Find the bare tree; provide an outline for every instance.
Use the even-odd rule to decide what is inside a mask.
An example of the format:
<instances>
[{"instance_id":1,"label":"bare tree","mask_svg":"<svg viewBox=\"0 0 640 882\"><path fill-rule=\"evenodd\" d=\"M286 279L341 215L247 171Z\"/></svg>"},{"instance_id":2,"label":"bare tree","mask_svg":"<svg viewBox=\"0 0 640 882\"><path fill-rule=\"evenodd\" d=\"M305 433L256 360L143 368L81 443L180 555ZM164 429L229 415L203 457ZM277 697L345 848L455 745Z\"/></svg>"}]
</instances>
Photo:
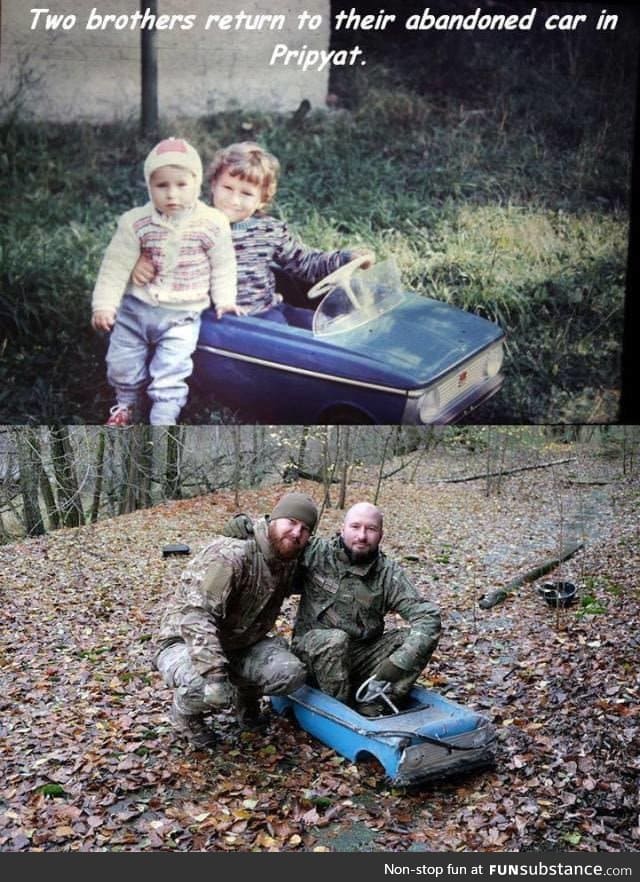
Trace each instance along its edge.
<instances>
[{"instance_id":1,"label":"bare tree","mask_svg":"<svg viewBox=\"0 0 640 882\"><path fill-rule=\"evenodd\" d=\"M341 456L342 460L340 488L338 506L339 509L344 510L346 503L346 499L348 479L348 475L351 464L350 460L351 456L351 427L345 425L342 432L342 449Z\"/></svg>"},{"instance_id":2,"label":"bare tree","mask_svg":"<svg viewBox=\"0 0 640 882\"><path fill-rule=\"evenodd\" d=\"M384 469L387 457L388 448L392 440L395 436L395 432L393 427L389 427L385 435L379 466L377 483L373 501L373 505L377 505L381 488L384 473Z\"/></svg>"},{"instance_id":3,"label":"bare tree","mask_svg":"<svg viewBox=\"0 0 640 882\"><path fill-rule=\"evenodd\" d=\"M54 426L49 429L50 435L58 502L58 509L63 527L75 527L84 523L84 515L80 491L75 464L75 454L68 426Z\"/></svg>"},{"instance_id":4,"label":"bare tree","mask_svg":"<svg viewBox=\"0 0 640 882\"><path fill-rule=\"evenodd\" d=\"M39 502L39 490L41 466L39 447L38 428L25 427L15 431L16 446L18 458L20 486L23 506L23 518L26 534L30 536L43 535L46 530Z\"/></svg>"},{"instance_id":5,"label":"bare tree","mask_svg":"<svg viewBox=\"0 0 640 882\"><path fill-rule=\"evenodd\" d=\"M106 435L105 430L101 429L98 436L98 443L96 455L95 474L95 479L90 518L90 522L94 523L97 521L100 509L103 483L105 450L106 442Z\"/></svg>"},{"instance_id":6,"label":"bare tree","mask_svg":"<svg viewBox=\"0 0 640 882\"><path fill-rule=\"evenodd\" d=\"M151 490L152 460L153 446L150 426L136 425L127 429L126 433L122 433L124 442L123 471L125 478L124 486L121 491L119 510L120 514L128 513L140 508L148 507L151 503Z\"/></svg>"},{"instance_id":7,"label":"bare tree","mask_svg":"<svg viewBox=\"0 0 640 882\"><path fill-rule=\"evenodd\" d=\"M234 458L233 459L233 477L234 499L234 503L237 509L240 504L239 498L242 454L241 435L241 428L237 425L233 425L231 429L233 441Z\"/></svg>"},{"instance_id":8,"label":"bare tree","mask_svg":"<svg viewBox=\"0 0 640 882\"><path fill-rule=\"evenodd\" d=\"M178 499L182 498L182 485L181 481L182 471L182 460L184 440L184 428L173 426L167 428L166 445L166 461L164 473L164 497L170 499Z\"/></svg>"}]
</instances>

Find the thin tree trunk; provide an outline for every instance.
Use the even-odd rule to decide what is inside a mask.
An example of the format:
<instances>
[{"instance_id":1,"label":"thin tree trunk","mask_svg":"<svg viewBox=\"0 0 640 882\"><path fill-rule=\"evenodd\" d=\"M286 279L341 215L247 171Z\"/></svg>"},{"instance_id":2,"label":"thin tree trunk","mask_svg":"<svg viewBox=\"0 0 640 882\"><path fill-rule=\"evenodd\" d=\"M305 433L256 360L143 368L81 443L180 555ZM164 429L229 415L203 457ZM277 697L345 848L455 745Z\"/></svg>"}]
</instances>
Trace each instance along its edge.
<instances>
[{"instance_id":1,"label":"thin tree trunk","mask_svg":"<svg viewBox=\"0 0 640 882\"><path fill-rule=\"evenodd\" d=\"M168 499L182 499L181 473L183 444L184 438L184 431L179 427L175 426L171 426L167 428L166 447L166 459L164 489L164 497Z\"/></svg>"},{"instance_id":2,"label":"thin tree trunk","mask_svg":"<svg viewBox=\"0 0 640 882\"><path fill-rule=\"evenodd\" d=\"M505 463L508 439L508 435L506 431L501 434L500 455L500 462L499 473L496 479L495 490L497 494L500 494L502 487L502 481L505 473L505 469L504 467Z\"/></svg>"},{"instance_id":3,"label":"thin tree trunk","mask_svg":"<svg viewBox=\"0 0 640 882\"><path fill-rule=\"evenodd\" d=\"M39 501L38 491L41 462L38 454L39 442L37 434L38 430L33 428L20 428L15 434L18 455L20 487L23 505L23 520L25 530L28 536L42 535L46 532Z\"/></svg>"},{"instance_id":4,"label":"thin tree trunk","mask_svg":"<svg viewBox=\"0 0 640 882\"><path fill-rule=\"evenodd\" d=\"M101 429L98 436L98 446L96 458L96 473L90 518L90 523L96 523L98 519L100 507L103 483L105 450L106 445L105 432Z\"/></svg>"},{"instance_id":5,"label":"thin tree trunk","mask_svg":"<svg viewBox=\"0 0 640 882\"><path fill-rule=\"evenodd\" d=\"M297 465L298 470L304 470L305 459L309 434L309 426L303 426L298 450Z\"/></svg>"},{"instance_id":6,"label":"thin tree trunk","mask_svg":"<svg viewBox=\"0 0 640 882\"><path fill-rule=\"evenodd\" d=\"M150 439L150 426L133 426L126 430L123 471L125 483L122 492L119 513L123 514L132 512L140 508L149 506L151 501L150 487L153 444Z\"/></svg>"},{"instance_id":7,"label":"thin tree trunk","mask_svg":"<svg viewBox=\"0 0 640 882\"><path fill-rule=\"evenodd\" d=\"M232 426L233 447L234 451L233 472L234 503L237 509L240 505L240 487L241 465L241 441L240 426Z\"/></svg>"},{"instance_id":8,"label":"thin tree trunk","mask_svg":"<svg viewBox=\"0 0 640 882\"><path fill-rule=\"evenodd\" d=\"M64 527L77 527L84 523L84 515L77 476L75 468L74 453L68 426L52 426L50 432L53 463L56 480L58 503L58 510Z\"/></svg>"},{"instance_id":9,"label":"thin tree trunk","mask_svg":"<svg viewBox=\"0 0 640 882\"><path fill-rule=\"evenodd\" d=\"M386 461L388 447L394 433L394 429L390 427L385 438L379 469L376 488L373 501L373 505L377 505L381 488L383 478L384 468Z\"/></svg>"},{"instance_id":10,"label":"thin tree trunk","mask_svg":"<svg viewBox=\"0 0 640 882\"><path fill-rule=\"evenodd\" d=\"M151 484L153 473L153 446L152 426L142 426L140 429L140 449L139 456L140 464L139 469L140 473L139 484L139 507L145 508L150 507L152 503Z\"/></svg>"},{"instance_id":11,"label":"thin tree trunk","mask_svg":"<svg viewBox=\"0 0 640 882\"><path fill-rule=\"evenodd\" d=\"M57 530L61 525L61 519L51 482L43 464L40 440L37 438L37 452L39 463L39 478L40 492L45 505L49 527L50 530Z\"/></svg>"},{"instance_id":12,"label":"thin tree trunk","mask_svg":"<svg viewBox=\"0 0 640 882\"><path fill-rule=\"evenodd\" d=\"M338 508L342 510L345 509L348 478L348 472L350 465L351 427L343 427L342 451L342 467Z\"/></svg>"},{"instance_id":13,"label":"thin tree trunk","mask_svg":"<svg viewBox=\"0 0 640 882\"><path fill-rule=\"evenodd\" d=\"M490 426L486 429L488 433L487 444L486 482L485 495L490 498L491 492L491 479L496 473L492 471L492 430Z\"/></svg>"},{"instance_id":14,"label":"thin tree trunk","mask_svg":"<svg viewBox=\"0 0 640 882\"><path fill-rule=\"evenodd\" d=\"M327 426L322 428L322 471L324 491L324 496L321 513L326 508L330 508L332 504L331 502L330 491L332 480L332 476L330 472L329 433L332 427Z\"/></svg>"}]
</instances>

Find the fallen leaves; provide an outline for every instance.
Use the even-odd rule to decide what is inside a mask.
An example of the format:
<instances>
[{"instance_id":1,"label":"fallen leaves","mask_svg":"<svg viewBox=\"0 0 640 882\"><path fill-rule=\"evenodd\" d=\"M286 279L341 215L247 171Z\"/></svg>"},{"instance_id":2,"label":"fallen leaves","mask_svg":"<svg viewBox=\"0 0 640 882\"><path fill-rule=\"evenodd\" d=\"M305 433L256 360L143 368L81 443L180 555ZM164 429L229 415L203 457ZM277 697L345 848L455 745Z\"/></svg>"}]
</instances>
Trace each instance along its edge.
<instances>
[{"instance_id":1,"label":"fallen leaves","mask_svg":"<svg viewBox=\"0 0 640 882\"><path fill-rule=\"evenodd\" d=\"M540 512L539 500L554 501L556 489L550 474L538 470L509 479L500 495L487 498L479 485L443 485L414 483L386 482L381 504L385 512L385 550L402 559L419 589L443 607L444 634L437 653L425 672L425 683L492 716L498 731L496 769L412 791L390 788L376 768L352 765L285 719L274 719L266 735L240 735L230 714L220 714L214 722L221 739L217 751L192 751L173 735L166 716L170 695L151 668L149 640L185 560L161 557L162 545L187 540L195 553L234 510L233 500L224 494L173 503L76 530L64 530L0 549L6 588L2 612L4 689L0 727L6 743L0 787L0 850L222 850L231 851L434 850L638 850L637 796L640 713L638 667L638 488L631 481L603 500L598 534L561 572L599 603L551 611L528 585L493 611L479 612L476 601L487 586L501 585L553 550L558 538L558 518ZM268 511L279 488L244 494L244 510ZM288 636L296 603L285 605L276 629ZM338 527L342 513L329 509L320 528L327 536ZM449 464L446 458L426 464L425 482ZM355 498L370 497L370 485L363 479ZM318 487L301 483L300 488L317 496Z\"/></svg>"}]
</instances>

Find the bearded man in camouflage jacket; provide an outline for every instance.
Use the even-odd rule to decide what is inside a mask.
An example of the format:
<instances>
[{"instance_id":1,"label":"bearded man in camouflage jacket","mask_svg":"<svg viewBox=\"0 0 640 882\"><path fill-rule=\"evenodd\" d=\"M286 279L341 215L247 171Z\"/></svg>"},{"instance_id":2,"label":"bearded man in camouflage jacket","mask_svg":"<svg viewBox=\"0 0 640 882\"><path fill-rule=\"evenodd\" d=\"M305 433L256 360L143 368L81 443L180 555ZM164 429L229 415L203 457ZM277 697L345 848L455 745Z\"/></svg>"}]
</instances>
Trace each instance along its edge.
<instances>
[{"instance_id":1,"label":"bearded man in camouflage jacket","mask_svg":"<svg viewBox=\"0 0 640 882\"><path fill-rule=\"evenodd\" d=\"M323 691L343 701L355 704L357 710L370 717L385 713L386 705L381 701L357 702L353 700L358 686L371 676L386 685L387 694L400 706L436 648L440 634L440 615L437 606L420 596L400 566L378 549L383 533L383 516L376 506L363 502L353 506L346 514L340 535L329 541L313 537L300 559L299 572L301 598L294 627L292 647L306 665L312 681ZM409 628L385 629L386 613L397 613L409 624Z\"/></svg>"},{"instance_id":2,"label":"bearded man in camouflage jacket","mask_svg":"<svg viewBox=\"0 0 640 882\"><path fill-rule=\"evenodd\" d=\"M252 726L259 723L259 699L262 694L287 694L302 685L306 675L304 664L289 650L285 639L266 636L274 624L284 599L290 594L299 556L307 544L317 521L317 507L311 498L299 493L289 493L280 499L270 515L255 522L252 535L245 540L220 536L201 551L183 573L174 595L164 613L156 640L154 664L168 686L174 690L170 717L173 727L199 749L215 743L215 733L205 725L204 714L235 702L240 725Z\"/></svg>"}]
</instances>

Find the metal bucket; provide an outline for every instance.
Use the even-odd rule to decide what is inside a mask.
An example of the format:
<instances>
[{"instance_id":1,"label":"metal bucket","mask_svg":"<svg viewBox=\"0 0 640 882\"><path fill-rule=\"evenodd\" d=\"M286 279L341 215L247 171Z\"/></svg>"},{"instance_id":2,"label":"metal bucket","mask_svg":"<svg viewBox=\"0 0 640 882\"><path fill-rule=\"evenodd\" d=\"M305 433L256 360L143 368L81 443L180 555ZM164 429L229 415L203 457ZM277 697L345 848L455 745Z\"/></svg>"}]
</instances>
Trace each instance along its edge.
<instances>
[{"instance_id":1,"label":"metal bucket","mask_svg":"<svg viewBox=\"0 0 640 882\"><path fill-rule=\"evenodd\" d=\"M565 581L556 581L552 582L546 582L538 587L538 593L551 607L568 607L576 598L576 587L573 583Z\"/></svg>"}]
</instances>

